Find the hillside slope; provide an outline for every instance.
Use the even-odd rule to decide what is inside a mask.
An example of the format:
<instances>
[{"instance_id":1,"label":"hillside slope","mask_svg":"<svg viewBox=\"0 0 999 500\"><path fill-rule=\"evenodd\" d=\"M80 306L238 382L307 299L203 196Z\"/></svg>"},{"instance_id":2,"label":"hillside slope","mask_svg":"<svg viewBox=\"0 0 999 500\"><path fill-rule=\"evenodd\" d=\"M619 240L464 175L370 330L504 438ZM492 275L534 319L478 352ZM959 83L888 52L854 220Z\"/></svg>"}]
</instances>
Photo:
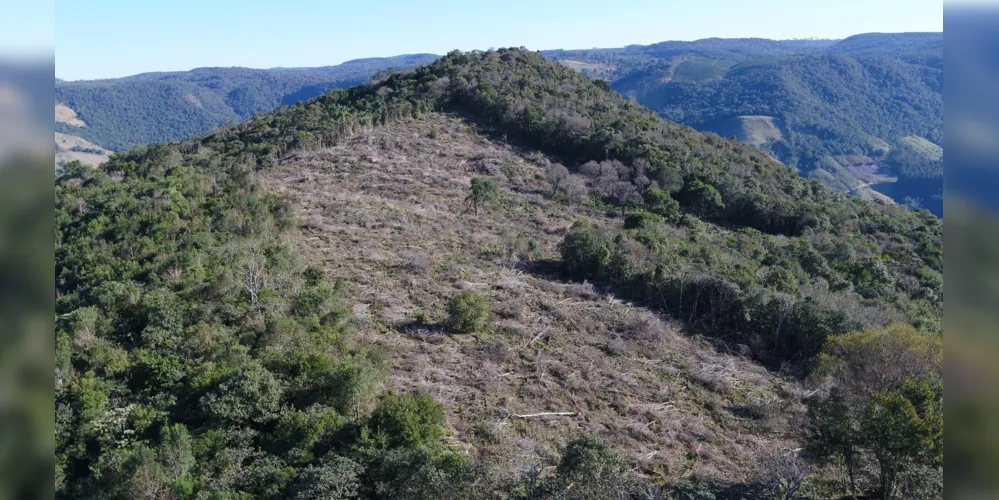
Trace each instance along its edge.
<instances>
[{"instance_id":1,"label":"hillside slope","mask_svg":"<svg viewBox=\"0 0 999 500\"><path fill-rule=\"evenodd\" d=\"M814 361L837 335L902 322L915 342L933 342L939 334L942 308L941 222L927 213L858 201L800 177L755 149L669 123L582 75L520 48L480 53L453 53L430 65L253 118L203 138L136 149L93 171L72 163L57 181L57 487L61 498L214 497L313 498L339 491L364 498L640 498L711 493L723 497L764 494L772 483L766 461L791 455L794 467L816 471L815 498L842 493L839 469L825 466L818 449L774 455L766 450L801 448L813 425L803 377ZM926 425L908 469L937 467L937 427ZM932 418L938 395L926 392L917 415ZM878 478L865 472L858 486L871 492ZM467 330L457 320L473 315L484 323ZM857 452L870 461L876 442Z\"/></svg>"},{"instance_id":2,"label":"hillside slope","mask_svg":"<svg viewBox=\"0 0 999 500\"><path fill-rule=\"evenodd\" d=\"M315 97L335 88L349 87L367 82L377 72L391 68L402 70L430 62L437 57L428 53L381 58L358 59L334 66L314 68L279 68L267 70L243 68L200 68L189 71L149 73L116 79L92 81L57 82L55 95L56 105L67 108L88 126L57 120L57 132L78 136L103 148L118 151L136 145L168 141L205 134L213 127L248 118L254 114Z\"/></svg>"},{"instance_id":3,"label":"hillside slope","mask_svg":"<svg viewBox=\"0 0 999 500\"><path fill-rule=\"evenodd\" d=\"M936 33L862 34L835 42L728 40L713 39L589 51L550 52L552 57L603 65L614 70L590 74L610 81L614 89L659 112L664 118L707 131L745 138L790 166L839 190L877 196L868 186L890 193L897 202L928 209L942 216L942 162L927 165L925 159L902 151L889 159L891 149L908 149L901 139L911 135L938 145L942 144L943 84L942 34ZM760 144L754 129L738 134L747 117L765 116L783 123L781 137L763 131L772 138ZM864 158L843 158L853 155Z\"/></svg>"}]
</instances>

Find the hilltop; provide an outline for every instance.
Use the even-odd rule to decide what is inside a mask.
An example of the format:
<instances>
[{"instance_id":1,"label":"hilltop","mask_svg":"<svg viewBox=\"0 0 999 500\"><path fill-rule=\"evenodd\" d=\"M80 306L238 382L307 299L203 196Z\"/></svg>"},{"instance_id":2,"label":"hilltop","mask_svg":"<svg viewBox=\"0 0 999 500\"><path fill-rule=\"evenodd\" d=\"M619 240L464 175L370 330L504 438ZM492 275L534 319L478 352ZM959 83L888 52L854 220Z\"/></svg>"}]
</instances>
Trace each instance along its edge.
<instances>
[{"instance_id":1,"label":"hilltop","mask_svg":"<svg viewBox=\"0 0 999 500\"><path fill-rule=\"evenodd\" d=\"M254 117L204 137L131 150L96 170L70 163L57 181L57 486L60 497L236 496L310 498L335 492L366 498L659 498L669 495L745 496L773 488L773 459L817 474L808 496L827 497L843 491L839 470L807 431L821 425L812 412L830 384L849 392L852 409L881 404L835 376L840 364L830 363L829 380L813 369L817 360L850 362L845 334L907 340L918 354L892 371L898 382L922 375L933 381L942 310L942 222L928 213L857 200L806 179L756 149L665 121L598 82L521 48L453 54L425 66ZM905 456L907 469L932 479L940 466L934 385L926 385L915 414L919 445ZM869 491L886 470L872 465L860 475L860 487ZM912 406L902 386L884 383L877 389ZM858 440L857 456L866 464L878 443Z\"/></svg>"}]
</instances>

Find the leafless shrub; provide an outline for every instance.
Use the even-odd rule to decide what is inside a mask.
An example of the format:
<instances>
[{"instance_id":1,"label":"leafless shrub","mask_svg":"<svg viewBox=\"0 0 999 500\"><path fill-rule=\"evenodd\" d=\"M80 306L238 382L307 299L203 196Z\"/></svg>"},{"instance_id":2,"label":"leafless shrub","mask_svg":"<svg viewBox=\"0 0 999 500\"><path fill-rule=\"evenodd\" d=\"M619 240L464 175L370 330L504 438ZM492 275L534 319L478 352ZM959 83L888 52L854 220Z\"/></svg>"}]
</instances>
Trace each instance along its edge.
<instances>
[{"instance_id":1,"label":"leafless shrub","mask_svg":"<svg viewBox=\"0 0 999 500\"><path fill-rule=\"evenodd\" d=\"M615 336L607 345L607 349L609 353L615 356L620 356L627 355L629 351L628 346L624 340L619 336Z\"/></svg>"},{"instance_id":2,"label":"leafless shrub","mask_svg":"<svg viewBox=\"0 0 999 500\"><path fill-rule=\"evenodd\" d=\"M584 181L578 177L573 176L568 179L565 184L566 201L572 205L578 205L583 203L589 198L589 191L586 186Z\"/></svg>"},{"instance_id":3,"label":"leafless shrub","mask_svg":"<svg viewBox=\"0 0 999 500\"><path fill-rule=\"evenodd\" d=\"M406 269L415 274L422 275L426 274L433 266L434 260L423 253L408 252L403 255L404 265Z\"/></svg>"},{"instance_id":4,"label":"leafless shrub","mask_svg":"<svg viewBox=\"0 0 999 500\"><path fill-rule=\"evenodd\" d=\"M592 179L595 179L600 176L600 164L597 162L592 160L582 165L579 169L579 172L583 175L588 177Z\"/></svg>"},{"instance_id":5,"label":"leafless shrub","mask_svg":"<svg viewBox=\"0 0 999 500\"><path fill-rule=\"evenodd\" d=\"M730 395L732 392L732 387L728 378L719 367L699 365L694 368L691 372L691 378L698 384L715 393L723 395Z\"/></svg>"},{"instance_id":6,"label":"leafless shrub","mask_svg":"<svg viewBox=\"0 0 999 500\"><path fill-rule=\"evenodd\" d=\"M601 299L601 295L595 291L593 285L590 283L585 281L582 283L573 283L566 286L565 291L567 296L574 296L582 299L595 301Z\"/></svg>"},{"instance_id":7,"label":"leafless shrub","mask_svg":"<svg viewBox=\"0 0 999 500\"><path fill-rule=\"evenodd\" d=\"M567 168L561 164L557 163L553 163L546 168L546 178L552 189L552 193L555 194L563 187L569 178L569 172Z\"/></svg>"},{"instance_id":8,"label":"leafless shrub","mask_svg":"<svg viewBox=\"0 0 999 500\"><path fill-rule=\"evenodd\" d=\"M629 328L629 333L633 338L646 341L655 342L661 340L665 333L665 329L662 323L658 318L651 314L644 314L636 318Z\"/></svg>"},{"instance_id":9,"label":"leafless shrub","mask_svg":"<svg viewBox=\"0 0 999 500\"><path fill-rule=\"evenodd\" d=\"M511 352L507 346L502 342L498 340L494 340L481 349L484 357L494 363L501 364L506 363L510 356Z\"/></svg>"},{"instance_id":10,"label":"leafless shrub","mask_svg":"<svg viewBox=\"0 0 999 500\"><path fill-rule=\"evenodd\" d=\"M756 455L753 470L755 482L759 484L769 499L780 500L790 500L795 499L809 476L810 468L799 456L795 450L782 450L770 449Z\"/></svg>"},{"instance_id":11,"label":"leafless shrub","mask_svg":"<svg viewBox=\"0 0 999 500\"><path fill-rule=\"evenodd\" d=\"M506 319L522 319L524 315L525 306L522 300L518 298L503 301L494 306L494 312L499 316Z\"/></svg>"},{"instance_id":12,"label":"leafless shrub","mask_svg":"<svg viewBox=\"0 0 999 500\"><path fill-rule=\"evenodd\" d=\"M302 223L302 227L307 230L321 232L325 230L325 225L323 221L322 217L315 215L308 218Z\"/></svg>"}]
</instances>

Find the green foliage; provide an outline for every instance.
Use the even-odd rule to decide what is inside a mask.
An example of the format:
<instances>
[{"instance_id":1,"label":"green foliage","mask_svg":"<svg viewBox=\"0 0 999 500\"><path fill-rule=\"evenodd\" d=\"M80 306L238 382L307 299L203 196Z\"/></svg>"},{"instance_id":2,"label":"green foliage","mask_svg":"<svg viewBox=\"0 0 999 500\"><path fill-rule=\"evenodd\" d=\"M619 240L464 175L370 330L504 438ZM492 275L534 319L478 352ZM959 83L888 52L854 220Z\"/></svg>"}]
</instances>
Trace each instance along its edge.
<instances>
[{"instance_id":1,"label":"green foliage","mask_svg":"<svg viewBox=\"0 0 999 500\"><path fill-rule=\"evenodd\" d=\"M681 214L679 203L664 190L656 188L649 188L644 195L645 204L649 211L658 215L672 222L676 222Z\"/></svg>"},{"instance_id":2,"label":"green foliage","mask_svg":"<svg viewBox=\"0 0 999 500\"><path fill-rule=\"evenodd\" d=\"M415 448L398 448L387 451L374 464L368 479L374 498L387 498L404 500L443 499L468 500L487 497L479 482L481 475L466 459L453 452L434 448L417 447Z\"/></svg>"},{"instance_id":3,"label":"green foliage","mask_svg":"<svg viewBox=\"0 0 999 500\"><path fill-rule=\"evenodd\" d=\"M568 444L558 465L556 472L560 485L568 492L566 496L573 499L613 499L622 485L626 483L627 469L621 460L607 444L596 438L581 438Z\"/></svg>"},{"instance_id":4,"label":"green foliage","mask_svg":"<svg viewBox=\"0 0 999 500\"><path fill-rule=\"evenodd\" d=\"M361 490L361 475L364 470L363 466L345 457L335 455L331 455L324 458L320 465L310 465L300 472L295 482L290 489L290 498L298 500L310 500L319 498L333 500L345 500L359 497Z\"/></svg>"},{"instance_id":5,"label":"green foliage","mask_svg":"<svg viewBox=\"0 0 999 500\"><path fill-rule=\"evenodd\" d=\"M570 275L578 279L599 276L598 272L606 266L610 259L609 240L599 231L594 229L586 223L576 223L560 244L559 248L563 264Z\"/></svg>"},{"instance_id":6,"label":"green foliage","mask_svg":"<svg viewBox=\"0 0 999 500\"><path fill-rule=\"evenodd\" d=\"M930 474L943 466L942 347L937 339L920 334L908 326L895 324L883 329L875 329L831 337L824 347L815 376L819 382L832 382L834 388L828 396L809 400L809 427L806 433L806 442L813 455L825 462L841 461L847 468L851 492L872 488L861 484L857 473L865 461L872 460L876 466L878 481L873 487L885 498L898 498L899 492L932 489L934 484L918 480L910 472L918 469Z\"/></svg>"},{"instance_id":7,"label":"green foliage","mask_svg":"<svg viewBox=\"0 0 999 500\"><path fill-rule=\"evenodd\" d=\"M625 218L624 225L625 229L637 229L647 227L656 227L661 225L666 221L662 216L652 213L640 211L631 213Z\"/></svg>"},{"instance_id":8,"label":"green foliage","mask_svg":"<svg viewBox=\"0 0 999 500\"><path fill-rule=\"evenodd\" d=\"M82 128L60 123L56 125L58 131L82 137L102 147L117 151L126 150L135 145L171 141L208 133L211 128L251 117L257 113L270 111L282 105L290 105L319 96L332 89L364 84L371 78L389 68L407 69L433 61L437 57L426 53L385 58L372 58L347 62L337 66L289 70L274 69L266 70L243 68L200 68L185 72L151 73L110 80L92 81L56 82L55 101L71 107L88 126Z\"/></svg>"},{"instance_id":9,"label":"green foliage","mask_svg":"<svg viewBox=\"0 0 999 500\"><path fill-rule=\"evenodd\" d=\"M471 184L467 200L473 207L477 214L479 207L495 200L499 197L498 185L493 180L482 178L473 178Z\"/></svg>"},{"instance_id":10,"label":"green foliage","mask_svg":"<svg viewBox=\"0 0 999 500\"><path fill-rule=\"evenodd\" d=\"M447 325L458 333L473 333L482 331L491 311L491 299L486 295L472 291L464 291L453 298L447 305Z\"/></svg>"},{"instance_id":11,"label":"green foliage","mask_svg":"<svg viewBox=\"0 0 999 500\"><path fill-rule=\"evenodd\" d=\"M376 446L383 448L410 447L439 447L446 432L447 424L443 407L426 394L396 396L392 394L385 394L368 420L367 429Z\"/></svg>"}]
</instances>

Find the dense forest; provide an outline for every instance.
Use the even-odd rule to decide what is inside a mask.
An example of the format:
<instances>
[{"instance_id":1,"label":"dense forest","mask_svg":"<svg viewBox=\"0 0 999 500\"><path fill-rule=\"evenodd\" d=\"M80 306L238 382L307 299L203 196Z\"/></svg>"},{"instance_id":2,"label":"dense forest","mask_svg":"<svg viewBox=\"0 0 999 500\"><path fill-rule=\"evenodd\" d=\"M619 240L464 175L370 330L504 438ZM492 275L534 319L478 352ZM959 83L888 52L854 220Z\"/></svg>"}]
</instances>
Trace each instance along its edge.
<instances>
[{"instance_id":1,"label":"dense forest","mask_svg":"<svg viewBox=\"0 0 999 500\"><path fill-rule=\"evenodd\" d=\"M433 61L437 57L426 53L382 58L359 59L328 67L258 69L240 68L200 68L184 72L147 73L118 79L90 81L56 82L55 101L70 106L86 124L85 128L57 122L55 131L78 136L112 151L125 150L135 145L163 142L205 134L213 127L246 119L254 114L319 96L331 89L366 83L375 73L393 68L406 69Z\"/></svg>"},{"instance_id":2,"label":"dense forest","mask_svg":"<svg viewBox=\"0 0 999 500\"><path fill-rule=\"evenodd\" d=\"M133 149L95 170L70 163L56 182L57 376L57 486L59 498L734 498L790 498L861 494L889 498L938 498L942 481L942 222L928 212L856 200L805 178L756 149L669 122L577 72L522 48L451 54L428 65L267 113L199 139ZM450 441L444 406L426 394L378 393L379 382L393 369L377 346L355 342L357 329L371 327L356 321L339 285L281 237L300 228L287 200L266 189L257 178L303 151L321 150L388 124L417 122L434 113L453 113L490 130L488 137L540 151L553 203L582 205L593 215L568 229L553 260L533 264L566 280L585 280L672 318L728 347L746 346L750 356L770 369L817 386L808 399L808 423L787 437L805 443L803 454L772 455L759 463L761 474L740 484L711 484L691 478L638 474L603 439L583 435L565 445L558 460L511 483L494 482L486 464L458 451ZM448 303L446 324L452 335L474 334L485 327L490 298L468 291ZM516 209L495 203L502 194L488 177L472 180L467 199L474 211Z\"/></svg>"},{"instance_id":3,"label":"dense forest","mask_svg":"<svg viewBox=\"0 0 999 500\"><path fill-rule=\"evenodd\" d=\"M882 183L877 189L910 206L927 208L942 216L942 163L935 157L912 153L904 140L919 139L941 146L943 131L943 61L942 36L937 33L863 34L838 41L705 40L587 51L553 51L548 54L560 60L586 61L596 64L590 74L608 80L617 91L660 113L664 118L756 145L807 176L822 180L838 190L849 191L867 182ZM859 156L866 165L878 165L877 178L870 177L871 172L856 171L851 160ZM747 124L744 117L757 118Z\"/></svg>"}]
</instances>

